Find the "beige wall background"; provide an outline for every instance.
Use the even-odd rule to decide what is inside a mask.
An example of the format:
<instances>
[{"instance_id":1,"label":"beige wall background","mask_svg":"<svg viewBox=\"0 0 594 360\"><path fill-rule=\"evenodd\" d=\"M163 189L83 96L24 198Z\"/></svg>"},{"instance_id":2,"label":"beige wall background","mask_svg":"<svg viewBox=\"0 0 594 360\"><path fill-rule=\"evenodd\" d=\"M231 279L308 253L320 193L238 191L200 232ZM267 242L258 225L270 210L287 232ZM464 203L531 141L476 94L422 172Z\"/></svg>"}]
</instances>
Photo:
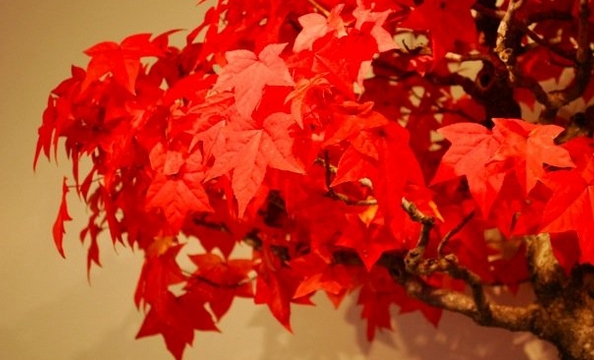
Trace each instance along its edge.
<instances>
[{"instance_id":1,"label":"beige wall background","mask_svg":"<svg viewBox=\"0 0 594 360\"><path fill-rule=\"evenodd\" d=\"M42 161L34 175L32 165L37 130L48 93L58 82L68 76L70 63L87 64L81 51L102 40L120 40L131 33L148 32L158 33L173 28L191 28L199 21L200 13L194 5L197 0L0 0L0 358L32 360L171 359L160 337L133 340L143 317L134 307L132 297L142 257L126 249L103 247L103 268L93 271L91 285L87 282L85 268L85 251L76 238L85 216L83 206L71 206L71 213L76 220L69 226L65 244L67 259L63 260L55 250L51 237L51 227L59 204L61 179L67 170ZM294 307L293 321L294 335L288 333L274 321L266 308L253 306L249 301L237 302L220 326L224 334L198 333L193 348L186 352L186 359L301 360L418 359L556 359L554 350L526 334L513 334L502 330L480 329L463 317L446 313L439 328L435 329L415 313L394 317L394 332L381 332L373 344L366 343L364 325L359 319L360 312L351 299L335 312L323 296L317 296L318 307Z\"/></svg>"}]
</instances>

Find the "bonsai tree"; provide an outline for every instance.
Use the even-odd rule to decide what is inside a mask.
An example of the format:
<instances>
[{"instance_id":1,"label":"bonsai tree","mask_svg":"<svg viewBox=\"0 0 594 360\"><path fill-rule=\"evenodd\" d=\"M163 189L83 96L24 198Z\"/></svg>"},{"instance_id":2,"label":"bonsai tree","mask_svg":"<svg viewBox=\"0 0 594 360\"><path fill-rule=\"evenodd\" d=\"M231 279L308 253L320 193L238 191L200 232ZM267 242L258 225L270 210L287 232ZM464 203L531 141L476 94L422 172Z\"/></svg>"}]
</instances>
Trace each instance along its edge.
<instances>
[{"instance_id":1,"label":"bonsai tree","mask_svg":"<svg viewBox=\"0 0 594 360\"><path fill-rule=\"evenodd\" d=\"M291 0L210 0L203 22L185 35L184 47L171 46L169 40L177 30L158 35L136 34L117 42L102 42L84 51L91 59L85 68L72 66L72 75L51 91L39 133L35 164L42 154L51 159L63 148L73 168L63 183L62 200L53 229L54 242L62 257L68 193L73 191L88 207L88 223L79 236L88 247L88 270L100 264L99 243L106 239L142 251L145 257L135 293L135 304L147 314L137 337L161 334L171 355L180 360L186 345L192 343L195 330L215 330L236 297L251 297L256 304L266 304L279 322L289 329L291 305L308 303L315 292L325 292L336 307L349 293L356 293L370 340L378 329L390 327L390 306L421 312L428 321L437 325L443 310L460 313L485 326L529 332L556 345L562 360L594 359L594 178L592 52L592 4L585 0ZM533 290L534 302L519 306L500 304L491 295L494 288L515 292L522 283ZM188 244L200 244L201 253L188 252ZM246 257L238 255L237 247L251 249Z\"/></svg>"}]
</instances>

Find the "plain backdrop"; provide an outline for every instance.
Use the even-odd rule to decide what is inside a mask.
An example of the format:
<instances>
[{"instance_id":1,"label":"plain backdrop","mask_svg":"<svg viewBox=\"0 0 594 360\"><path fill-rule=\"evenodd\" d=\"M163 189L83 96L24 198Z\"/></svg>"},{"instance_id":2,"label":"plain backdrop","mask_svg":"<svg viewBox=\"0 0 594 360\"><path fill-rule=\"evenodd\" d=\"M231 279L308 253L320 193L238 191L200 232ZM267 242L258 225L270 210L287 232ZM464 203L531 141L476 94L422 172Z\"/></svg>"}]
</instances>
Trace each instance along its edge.
<instances>
[{"instance_id":1,"label":"plain backdrop","mask_svg":"<svg viewBox=\"0 0 594 360\"><path fill-rule=\"evenodd\" d=\"M49 360L136 359L150 360L171 359L160 337L133 340L142 320L142 314L135 309L132 297L141 262L141 256L123 248L113 249L105 238L102 254L103 268L93 270L90 285L85 276L85 250L77 236L85 218L85 208L73 202L71 213L75 219L69 226L65 241L66 261L59 256L52 241L51 228L58 208L62 176L68 174L65 157L60 157L60 167L41 160L36 173L31 168L38 128L49 91L68 75L71 63L86 65L87 59L81 51L100 41L107 40L119 41L129 34L144 32L160 33L173 28L191 29L200 21L201 11L193 0L1 0L0 7L0 280L0 359ZM257 307L249 301L238 301L220 325L223 333L197 333L194 348L187 350L185 359L299 360L412 359L500 359L537 360L556 359L555 350L526 334L516 334L501 330L480 328L461 316L446 314L439 328L432 327L417 314L397 315L398 309L394 308L393 332L381 332L372 345L365 341L365 325L360 319L360 310L350 298L336 312L323 296L316 296L317 307L294 307L292 320L294 335L290 334L277 324L265 307Z\"/></svg>"}]
</instances>

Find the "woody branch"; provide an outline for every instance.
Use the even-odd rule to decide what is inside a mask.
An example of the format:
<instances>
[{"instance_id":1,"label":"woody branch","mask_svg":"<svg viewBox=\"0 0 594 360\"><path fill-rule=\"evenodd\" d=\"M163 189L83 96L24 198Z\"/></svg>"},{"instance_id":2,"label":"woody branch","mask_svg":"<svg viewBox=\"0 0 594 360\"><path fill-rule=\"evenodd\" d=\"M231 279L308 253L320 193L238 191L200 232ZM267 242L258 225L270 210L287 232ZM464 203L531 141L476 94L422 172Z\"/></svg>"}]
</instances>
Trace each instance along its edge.
<instances>
[{"instance_id":1,"label":"woody branch","mask_svg":"<svg viewBox=\"0 0 594 360\"><path fill-rule=\"evenodd\" d=\"M518 20L516 15L524 4L524 0L519 0L511 2L500 23L495 51L499 58L506 68L509 81L512 86L526 88L532 92L538 102L544 106L539 119L539 123L553 123L559 109L582 95L591 78L592 66L592 55L588 33L588 21L589 13L588 0L580 0L578 20L577 48L574 54L569 54L557 48L553 44L546 41L528 27L527 21L523 22ZM572 59L574 63L574 79L571 84L562 89L558 89L547 92L536 80L523 74L517 66L517 57L521 49L520 39L523 35L527 36L535 43L562 57ZM527 19L534 22L539 19Z\"/></svg>"}]
</instances>

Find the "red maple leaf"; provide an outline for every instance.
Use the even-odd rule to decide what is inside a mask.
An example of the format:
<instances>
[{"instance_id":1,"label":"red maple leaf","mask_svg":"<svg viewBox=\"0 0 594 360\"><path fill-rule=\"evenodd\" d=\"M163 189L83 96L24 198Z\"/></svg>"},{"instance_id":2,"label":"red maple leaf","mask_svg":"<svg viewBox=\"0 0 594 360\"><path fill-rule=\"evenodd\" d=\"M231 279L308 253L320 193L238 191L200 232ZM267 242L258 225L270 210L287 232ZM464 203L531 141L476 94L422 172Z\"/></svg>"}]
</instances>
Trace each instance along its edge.
<instances>
[{"instance_id":1,"label":"red maple leaf","mask_svg":"<svg viewBox=\"0 0 594 360\"><path fill-rule=\"evenodd\" d=\"M373 106L373 102L366 102L362 104L350 101L346 101L333 112L332 122L327 125L325 132L325 140L323 144L324 147L336 144L344 140L352 140L360 135L363 130L377 128L388 124L389 120L379 113L372 110Z\"/></svg>"},{"instance_id":2,"label":"red maple leaf","mask_svg":"<svg viewBox=\"0 0 594 360\"><path fill-rule=\"evenodd\" d=\"M385 251L398 249L401 245L393 236L389 228L383 224L383 218L369 224L358 215L346 215L348 223L336 244L342 246L354 249L359 255L366 267L369 272L373 266Z\"/></svg>"},{"instance_id":3,"label":"red maple leaf","mask_svg":"<svg viewBox=\"0 0 594 360\"><path fill-rule=\"evenodd\" d=\"M253 295L251 282L248 274L253 268L252 260L244 260L240 259L224 261L216 254L209 253L207 254L191 255L190 258L199 268L193 272L193 281L186 286L186 291L199 292L204 296L216 318L221 319L231 306L233 300L236 296L245 297L252 297Z\"/></svg>"},{"instance_id":4,"label":"red maple leaf","mask_svg":"<svg viewBox=\"0 0 594 360\"><path fill-rule=\"evenodd\" d=\"M336 32L336 36L338 37L346 35L345 25L340 15L340 13L344 7L344 4L337 4L330 12L327 18L319 13L311 13L300 16L298 20L300 25L302 26L302 30L295 39L293 50L295 53L306 49L311 49L313 42L331 32Z\"/></svg>"},{"instance_id":5,"label":"red maple leaf","mask_svg":"<svg viewBox=\"0 0 594 360\"><path fill-rule=\"evenodd\" d=\"M355 28L361 31L369 31L369 34L376 40L378 51L383 52L397 48L396 44L392 35L386 30L382 26L391 12L391 10L386 10L382 12L374 12L369 9L364 8L363 4L359 3L357 8L353 11L353 15L356 19Z\"/></svg>"},{"instance_id":6,"label":"red maple leaf","mask_svg":"<svg viewBox=\"0 0 594 360\"><path fill-rule=\"evenodd\" d=\"M481 125L472 123L458 123L441 128L437 131L451 142L451 146L444 155L432 182L435 183L451 179L460 176L466 176L470 191L480 207L483 214L488 215L492 205L503 184L505 173L500 171L497 163L491 163L491 159L499 148L500 142L493 137L491 131Z\"/></svg>"},{"instance_id":7,"label":"red maple leaf","mask_svg":"<svg viewBox=\"0 0 594 360\"><path fill-rule=\"evenodd\" d=\"M377 44L373 37L358 31L352 31L346 36L339 38L330 38L326 36L323 41L316 42L313 53L313 62L312 69L314 73L325 74L328 81L337 87L346 94L352 95L354 92L353 84L356 83L362 88L362 66L369 65L369 63L377 52Z\"/></svg>"},{"instance_id":8,"label":"red maple leaf","mask_svg":"<svg viewBox=\"0 0 594 360\"><path fill-rule=\"evenodd\" d=\"M193 212L211 212L212 208L209 203L208 196L202 184L205 175L201 152L195 151L186 157L183 153L173 150L166 150L160 142L151 150L151 166L157 172L147 191L146 204L147 209L157 208L162 210L168 223L171 227L170 231L176 233L181 227L187 215Z\"/></svg>"},{"instance_id":9,"label":"red maple leaf","mask_svg":"<svg viewBox=\"0 0 594 360\"><path fill-rule=\"evenodd\" d=\"M194 330L211 331L218 331L211 314L205 309L203 301L189 293L177 298L169 292L165 292L165 298L164 309L160 309L152 306L145 318L135 338L140 338L159 334L163 336L167 348L175 358L177 360L181 360L185 349L186 345L192 345L194 337Z\"/></svg>"},{"instance_id":10,"label":"red maple leaf","mask_svg":"<svg viewBox=\"0 0 594 360\"><path fill-rule=\"evenodd\" d=\"M244 116L249 117L260 101L265 86L294 86L293 80L284 61L280 56L287 43L282 44L271 44L267 46L256 56L252 51L246 50L236 50L227 52L225 56L227 63L220 75L213 89L216 91L225 91L233 89L235 96L235 100L238 111Z\"/></svg>"},{"instance_id":11,"label":"red maple leaf","mask_svg":"<svg viewBox=\"0 0 594 360\"><path fill-rule=\"evenodd\" d=\"M477 39L477 34L474 20L471 14L471 8L474 4L476 0L425 0L422 4L414 8L413 12L398 26L422 31L428 30L431 34L434 63L441 60L447 52L453 50L456 41L461 41L468 44L474 44Z\"/></svg>"},{"instance_id":12,"label":"red maple leaf","mask_svg":"<svg viewBox=\"0 0 594 360\"><path fill-rule=\"evenodd\" d=\"M112 74L116 82L121 85L131 93L135 95L135 83L140 67L140 58L150 56L162 56L163 50L150 40L152 34L137 34L125 38L120 44L113 42L102 42L93 46L84 52L91 58L87 68L87 74L81 86L81 92L84 92L89 86L93 82L100 79L108 73Z\"/></svg>"},{"instance_id":13,"label":"red maple leaf","mask_svg":"<svg viewBox=\"0 0 594 360\"><path fill-rule=\"evenodd\" d=\"M567 150L554 144L554 138L563 130L559 127L552 125L536 125L513 119L494 119L495 126L492 132L483 126L472 123L460 123L447 126L437 130L453 144L444 155L432 183L450 179L457 176L466 176L471 193L479 205L484 215L488 216L492 205L500 192L506 175L513 174L518 180L525 194L508 194L512 197L524 196L531 191L539 180L543 180L546 174L545 166L550 165L562 168L566 168L574 166Z\"/></svg>"},{"instance_id":14,"label":"red maple leaf","mask_svg":"<svg viewBox=\"0 0 594 360\"><path fill-rule=\"evenodd\" d=\"M256 291L254 301L257 304L266 304L275 318L289 331L292 331L290 323L291 303L293 296L298 285L298 280L293 272L281 265L271 252L270 247L265 247L262 252L262 261L256 269L258 276L256 280Z\"/></svg>"},{"instance_id":15,"label":"red maple leaf","mask_svg":"<svg viewBox=\"0 0 594 360\"><path fill-rule=\"evenodd\" d=\"M355 146L351 145L344 152L341 157L337 167L336 175L331 184L331 186L336 186L345 182L357 182L364 178L370 178L374 177L378 170L373 161L374 159L366 154L365 152L358 151Z\"/></svg>"},{"instance_id":16,"label":"red maple leaf","mask_svg":"<svg viewBox=\"0 0 594 360\"><path fill-rule=\"evenodd\" d=\"M55 98L50 95L48 98L46 109L44 110L42 118L43 120L41 125L38 130L38 139L33 164L33 168L36 169L37 163L42 151L49 160L50 156L50 148L51 148L54 131L55 122L54 121L56 116L55 113L55 102L56 102Z\"/></svg>"},{"instance_id":17,"label":"red maple leaf","mask_svg":"<svg viewBox=\"0 0 594 360\"><path fill-rule=\"evenodd\" d=\"M555 125L538 125L519 120L509 119L492 119L495 124L494 136L500 140L501 144L497 152L493 157L492 161L507 161L511 162L516 176L527 195L545 175L545 165L554 166L560 168L570 168L574 166L568 151L554 143L554 139L564 129Z\"/></svg>"},{"instance_id":18,"label":"red maple leaf","mask_svg":"<svg viewBox=\"0 0 594 360\"><path fill-rule=\"evenodd\" d=\"M328 81L320 75L316 75L310 79L300 79L297 83L294 90L286 96L285 102L291 102L291 113L295 118L295 120L300 127L303 128L304 124L303 114L311 114L313 109L311 105L306 101L308 94L314 90L326 90L330 87Z\"/></svg>"},{"instance_id":19,"label":"red maple leaf","mask_svg":"<svg viewBox=\"0 0 594 360\"><path fill-rule=\"evenodd\" d=\"M69 191L69 188L67 184L67 180L64 176L62 188L62 194L61 201L57 217L53 225L53 234L54 242L58 250L62 257L65 257L63 246L63 237L65 233L64 222L73 220L69 214L67 206L66 196Z\"/></svg>"},{"instance_id":20,"label":"red maple leaf","mask_svg":"<svg viewBox=\"0 0 594 360\"><path fill-rule=\"evenodd\" d=\"M373 130L372 143L377 153L377 171L370 176L379 207L383 210L386 217L386 222L400 241L406 242L404 234L405 223L409 220L408 215L402 210L401 203L402 199L410 188L424 188L425 181L419 164L409 145L409 132L396 122L391 122L385 126ZM359 149L367 149L365 142ZM365 152L372 156L374 152Z\"/></svg>"},{"instance_id":21,"label":"red maple leaf","mask_svg":"<svg viewBox=\"0 0 594 360\"><path fill-rule=\"evenodd\" d=\"M290 133L290 127L295 123L294 119L290 114L282 113L275 113L268 116L259 127L253 120L245 118L238 114L230 121L229 125L222 129L218 141L213 150L215 161L212 167L207 174L207 179L211 179L233 171L231 176L233 192L238 203L238 215L242 217L249 202L255 195L262 184L268 167L302 174L303 169L294 156L292 150L294 141Z\"/></svg>"},{"instance_id":22,"label":"red maple leaf","mask_svg":"<svg viewBox=\"0 0 594 360\"><path fill-rule=\"evenodd\" d=\"M291 261L290 265L294 272L302 277L293 297L295 299L309 296L318 290L323 289L329 295L335 306L338 306L348 289L352 289L354 281L346 266L339 264L334 264L314 253L311 253L304 256L299 257Z\"/></svg>"},{"instance_id":23,"label":"red maple leaf","mask_svg":"<svg viewBox=\"0 0 594 360\"><path fill-rule=\"evenodd\" d=\"M183 246L176 243L175 237L167 236L155 238L148 247L143 265L134 296L134 300L137 307L145 307L148 305L161 311L165 310L167 305L167 295L169 292L169 286L183 283L187 280L176 261L176 257L179 253Z\"/></svg>"}]
</instances>

